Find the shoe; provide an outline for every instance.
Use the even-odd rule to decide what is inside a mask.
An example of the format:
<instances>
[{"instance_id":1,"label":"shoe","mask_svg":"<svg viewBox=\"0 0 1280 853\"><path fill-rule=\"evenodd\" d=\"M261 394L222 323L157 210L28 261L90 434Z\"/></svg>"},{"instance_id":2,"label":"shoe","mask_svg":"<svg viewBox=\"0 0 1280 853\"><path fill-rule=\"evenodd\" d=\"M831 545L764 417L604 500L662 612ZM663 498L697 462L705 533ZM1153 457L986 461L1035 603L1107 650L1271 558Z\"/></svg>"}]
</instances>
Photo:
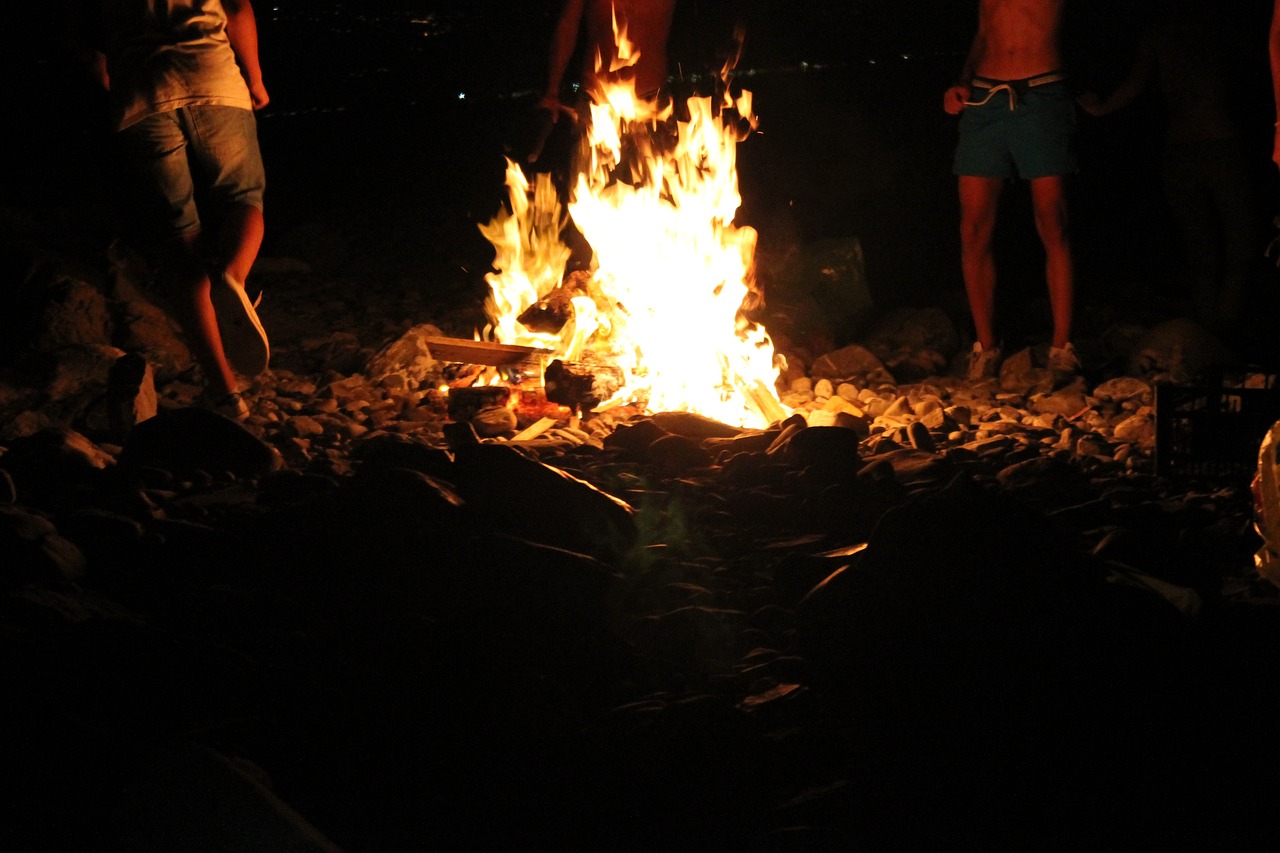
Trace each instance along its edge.
<instances>
[{"instance_id":1,"label":"shoe","mask_svg":"<svg viewBox=\"0 0 1280 853\"><path fill-rule=\"evenodd\" d=\"M1002 355L1001 347L984 348L980 342L975 341L972 351L969 356L967 372L967 380L972 381L995 377L998 373Z\"/></svg>"},{"instance_id":2,"label":"shoe","mask_svg":"<svg viewBox=\"0 0 1280 853\"><path fill-rule=\"evenodd\" d=\"M219 279L212 281L211 298L221 336L223 348L229 364L235 370L245 376L254 377L266 370L269 360L269 342L265 331L256 313L257 302L251 302L243 285L224 271Z\"/></svg>"},{"instance_id":3,"label":"shoe","mask_svg":"<svg viewBox=\"0 0 1280 853\"><path fill-rule=\"evenodd\" d=\"M207 398L202 398L202 406L237 422L243 422L249 417L250 411L248 406L242 395L237 392L232 392L223 397L216 400L211 400Z\"/></svg>"},{"instance_id":4,"label":"shoe","mask_svg":"<svg viewBox=\"0 0 1280 853\"><path fill-rule=\"evenodd\" d=\"M1072 344L1068 341L1063 348L1051 347L1049 351L1048 366L1054 377L1055 383L1063 384L1081 373L1081 365L1078 356Z\"/></svg>"}]
</instances>

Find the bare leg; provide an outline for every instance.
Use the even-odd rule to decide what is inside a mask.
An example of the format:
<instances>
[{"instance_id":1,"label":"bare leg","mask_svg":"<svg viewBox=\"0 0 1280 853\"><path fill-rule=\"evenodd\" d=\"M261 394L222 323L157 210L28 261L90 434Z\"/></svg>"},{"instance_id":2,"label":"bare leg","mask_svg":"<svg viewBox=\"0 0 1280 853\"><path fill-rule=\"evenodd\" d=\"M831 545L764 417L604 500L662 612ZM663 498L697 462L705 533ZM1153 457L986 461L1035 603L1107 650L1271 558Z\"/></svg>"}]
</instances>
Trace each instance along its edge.
<instances>
[{"instance_id":1,"label":"bare leg","mask_svg":"<svg viewBox=\"0 0 1280 853\"><path fill-rule=\"evenodd\" d=\"M977 339L985 350L996 346L994 327L996 270L992 247L992 240L1003 180L999 178L960 176L958 182L960 204L961 258L962 273Z\"/></svg>"},{"instance_id":2,"label":"bare leg","mask_svg":"<svg viewBox=\"0 0 1280 853\"><path fill-rule=\"evenodd\" d=\"M1046 253L1045 271L1053 322L1052 347L1063 348L1070 342L1074 300L1073 261L1069 236L1065 179L1061 175L1030 180L1036 227Z\"/></svg>"},{"instance_id":3,"label":"bare leg","mask_svg":"<svg viewBox=\"0 0 1280 853\"><path fill-rule=\"evenodd\" d=\"M165 268L164 273L172 288L175 312L214 397L221 397L237 390L236 378L225 357L217 323L209 296L211 284L200 254L200 234L196 233L174 238L166 248Z\"/></svg>"},{"instance_id":4,"label":"bare leg","mask_svg":"<svg viewBox=\"0 0 1280 853\"><path fill-rule=\"evenodd\" d=\"M262 210L252 205L238 204L228 210L220 232L220 246L225 263L225 268L235 280L243 284L248 278L262 243L264 232L264 220Z\"/></svg>"}]
</instances>

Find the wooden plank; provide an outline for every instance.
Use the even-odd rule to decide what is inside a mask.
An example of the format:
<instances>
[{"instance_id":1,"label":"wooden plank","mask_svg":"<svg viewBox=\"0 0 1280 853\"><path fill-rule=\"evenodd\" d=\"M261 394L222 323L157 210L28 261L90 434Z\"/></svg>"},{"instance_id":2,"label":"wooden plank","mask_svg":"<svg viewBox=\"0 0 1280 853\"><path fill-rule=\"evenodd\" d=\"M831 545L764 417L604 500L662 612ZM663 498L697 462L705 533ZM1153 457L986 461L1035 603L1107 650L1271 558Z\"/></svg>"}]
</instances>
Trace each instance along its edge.
<instances>
[{"instance_id":1,"label":"wooden plank","mask_svg":"<svg viewBox=\"0 0 1280 853\"><path fill-rule=\"evenodd\" d=\"M524 346L506 345L493 342L477 341L436 336L427 336L423 339L432 355L436 359L477 365L502 366L517 364L552 354L552 350Z\"/></svg>"},{"instance_id":2,"label":"wooden plank","mask_svg":"<svg viewBox=\"0 0 1280 853\"><path fill-rule=\"evenodd\" d=\"M556 425L557 421L555 418L545 417L518 433L509 440L514 441L524 441L531 440L543 434Z\"/></svg>"}]
</instances>

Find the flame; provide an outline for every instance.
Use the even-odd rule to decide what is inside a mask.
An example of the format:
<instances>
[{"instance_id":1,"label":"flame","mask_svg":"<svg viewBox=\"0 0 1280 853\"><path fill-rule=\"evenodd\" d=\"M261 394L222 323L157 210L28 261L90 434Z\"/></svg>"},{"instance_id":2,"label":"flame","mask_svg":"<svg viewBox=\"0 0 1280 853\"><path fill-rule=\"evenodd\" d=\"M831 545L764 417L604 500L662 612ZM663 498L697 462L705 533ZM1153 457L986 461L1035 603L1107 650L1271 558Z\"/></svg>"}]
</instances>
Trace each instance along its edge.
<instances>
[{"instance_id":1,"label":"flame","mask_svg":"<svg viewBox=\"0 0 1280 853\"><path fill-rule=\"evenodd\" d=\"M743 307L753 303L755 230L732 224L740 202L735 149L743 130L755 127L749 91L732 100L725 85L723 98L697 97L687 100L688 119L673 120L671 107L640 99L626 80L602 86L591 98L585 148L566 211L595 252L585 291L571 296L572 318L557 333L535 332L517 319L560 287L570 254L560 238L566 218L549 175L535 174L532 189L520 166L508 160L506 178L509 207L480 229L495 248L494 271L488 275L490 332L501 343L550 348L560 360L609 364L623 370L624 386L597 410L634 402L648 411L692 411L732 425L762 427L786 415L773 390L779 371L766 329L746 318ZM615 20L618 55L624 64L638 56Z\"/></svg>"}]
</instances>

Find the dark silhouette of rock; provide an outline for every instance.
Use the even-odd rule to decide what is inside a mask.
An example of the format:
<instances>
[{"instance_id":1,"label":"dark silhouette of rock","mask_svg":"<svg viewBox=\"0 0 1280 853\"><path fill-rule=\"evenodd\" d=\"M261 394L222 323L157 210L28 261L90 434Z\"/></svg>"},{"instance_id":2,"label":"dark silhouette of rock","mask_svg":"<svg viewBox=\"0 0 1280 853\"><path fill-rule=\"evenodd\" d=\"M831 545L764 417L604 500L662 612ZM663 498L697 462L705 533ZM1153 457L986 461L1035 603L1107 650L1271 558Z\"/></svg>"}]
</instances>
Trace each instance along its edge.
<instances>
[{"instance_id":1,"label":"dark silhouette of rock","mask_svg":"<svg viewBox=\"0 0 1280 853\"><path fill-rule=\"evenodd\" d=\"M130 468L152 467L184 473L195 471L216 472L229 472L242 477L259 477L280 465L279 457L272 447L232 420L201 407L187 407L163 412L137 426L131 431L120 456L120 464Z\"/></svg>"}]
</instances>

